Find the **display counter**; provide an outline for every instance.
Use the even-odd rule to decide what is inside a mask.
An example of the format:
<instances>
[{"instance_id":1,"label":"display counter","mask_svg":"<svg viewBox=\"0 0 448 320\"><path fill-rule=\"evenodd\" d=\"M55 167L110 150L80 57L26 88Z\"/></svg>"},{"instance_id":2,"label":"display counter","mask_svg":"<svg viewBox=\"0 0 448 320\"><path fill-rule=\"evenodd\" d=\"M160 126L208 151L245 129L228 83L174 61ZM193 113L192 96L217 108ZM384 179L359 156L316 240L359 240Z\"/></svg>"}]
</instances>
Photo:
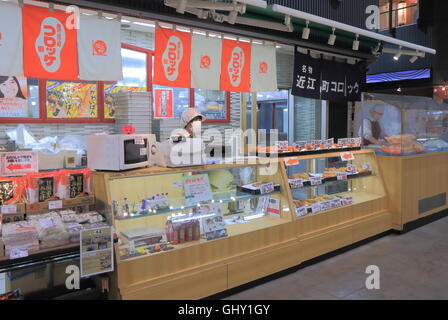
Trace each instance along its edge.
<instances>
[{"instance_id":1,"label":"display counter","mask_svg":"<svg viewBox=\"0 0 448 320\"><path fill-rule=\"evenodd\" d=\"M273 160L267 165L264 159L258 159L256 163L237 163L169 169L156 167L116 173L110 172L93 172L92 179L98 210L106 215L115 228L120 240L116 247L116 268L111 277L111 299L194 299L203 298L295 266L305 261L390 229L391 217L386 208L386 196L374 152L369 150L353 151L354 160L342 161L339 152ZM290 165L292 159L299 160Z\"/></svg>"},{"instance_id":2,"label":"display counter","mask_svg":"<svg viewBox=\"0 0 448 320\"><path fill-rule=\"evenodd\" d=\"M446 195L448 191L448 151L443 151L406 156L378 156L379 162L384 178L386 187L389 197L389 206L393 216L393 228L399 230L404 230L407 223L415 221L419 219L439 212L447 208Z\"/></svg>"}]
</instances>

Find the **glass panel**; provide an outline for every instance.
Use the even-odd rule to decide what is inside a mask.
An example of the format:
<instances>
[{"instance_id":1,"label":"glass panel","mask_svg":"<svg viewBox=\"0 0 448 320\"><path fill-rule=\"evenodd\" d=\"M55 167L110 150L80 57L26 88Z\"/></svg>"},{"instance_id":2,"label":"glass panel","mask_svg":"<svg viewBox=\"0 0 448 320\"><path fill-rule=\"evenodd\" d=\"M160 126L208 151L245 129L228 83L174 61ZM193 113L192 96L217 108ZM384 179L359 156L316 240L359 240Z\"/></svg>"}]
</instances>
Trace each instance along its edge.
<instances>
[{"instance_id":1,"label":"glass panel","mask_svg":"<svg viewBox=\"0 0 448 320\"><path fill-rule=\"evenodd\" d=\"M0 76L0 118L39 118L39 98L38 79L28 79L24 77L6 76Z\"/></svg>"},{"instance_id":2,"label":"glass panel","mask_svg":"<svg viewBox=\"0 0 448 320\"><path fill-rule=\"evenodd\" d=\"M98 118L97 97L97 83L74 82L52 81L46 81L46 98L47 118Z\"/></svg>"},{"instance_id":3,"label":"glass panel","mask_svg":"<svg viewBox=\"0 0 448 320\"><path fill-rule=\"evenodd\" d=\"M122 48L121 51L122 55L123 71L123 80L117 82L117 86L138 87L147 88L147 54L143 52Z\"/></svg>"},{"instance_id":4,"label":"glass panel","mask_svg":"<svg viewBox=\"0 0 448 320\"><path fill-rule=\"evenodd\" d=\"M321 139L322 113L322 101L318 100L309 99L301 97L295 96L294 99L294 141L310 141L316 139Z\"/></svg>"},{"instance_id":5,"label":"glass panel","mask_svg":"<svg viewBox=\"0 0 448 320\"><path fill-rule=\"evenodd\" d=\"M217 91L209 90L195 89L195 107L205 116L207 120L226 120L228 115L227 114L226 91Z\"/></svg>"}]
</instances>

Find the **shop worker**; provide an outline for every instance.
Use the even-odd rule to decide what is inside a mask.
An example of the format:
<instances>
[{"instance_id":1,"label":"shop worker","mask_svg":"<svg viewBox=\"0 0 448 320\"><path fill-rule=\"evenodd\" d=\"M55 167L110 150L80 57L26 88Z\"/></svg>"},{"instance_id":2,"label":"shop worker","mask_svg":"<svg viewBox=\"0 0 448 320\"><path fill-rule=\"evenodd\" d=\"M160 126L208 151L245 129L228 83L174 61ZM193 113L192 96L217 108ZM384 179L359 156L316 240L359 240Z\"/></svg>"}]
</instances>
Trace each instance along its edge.
<instances>
[{"instance_id":1,"label":"shop worker","mask_svg":"<svg viewBox=\"0 0 448 320\"><path fill-rule=\"evenodd\" d=\"M180 135L190 138L195 138L201 136L201 127L202 123L206 118L202 115L198 109L194 108L188 108L182 113L181 120L181 124L183 129Z\"/></svg>"},{"instance_id":2,"label":"shop worker","mask_svg":"<svg viewBox=\"0 0 448 320\"><path fill-rule=\"evenodd\" d=\"M385 138L379 121L382 117L384 113L384 105L379 103L374 105L370 109L369 116L363 120L363 124L360 128L359 136L363 137L363 144L364 146L372 144L377 145L384 145L384 142L380 141L380 139Z\"/></svg>"}]
</instances>

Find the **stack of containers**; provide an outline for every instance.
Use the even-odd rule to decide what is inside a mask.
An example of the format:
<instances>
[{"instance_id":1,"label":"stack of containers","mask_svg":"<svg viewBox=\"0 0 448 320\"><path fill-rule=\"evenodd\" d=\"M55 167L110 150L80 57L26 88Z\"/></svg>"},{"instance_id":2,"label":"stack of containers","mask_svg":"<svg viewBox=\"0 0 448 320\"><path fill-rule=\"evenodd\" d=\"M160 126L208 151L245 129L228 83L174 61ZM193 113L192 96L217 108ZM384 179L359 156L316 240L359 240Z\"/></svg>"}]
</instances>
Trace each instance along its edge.
<instances>
[{"instance_id":1,"label":"stack of containers","mask_svg":"<svg viewBox=\"0 0 448 320\"><path fill-rule=\"evenodd\" d=\"M152 132L152 119L151 96L151 92L126 92L117 94L117 100L115 119L115 130L117 133L121 133L121 128L127 125L131 125L135 127L135 133L140 134L147 134Z\"/></svg>"},{"instance_id":2,"label":"stack of containers","mask_svg":"<svg viewBox=\"0 0 448 320\"><path fill-rule=\"evenodd\" d=\"M20 222L4 224L2 229L2 233L3 241L5 245L6 256L9 256L11 249L17 248L18 249L25 249L30 252L39 250L39 244L38 233L35 227L32 223L25 221Z\"/></svg>"}]
</instances>

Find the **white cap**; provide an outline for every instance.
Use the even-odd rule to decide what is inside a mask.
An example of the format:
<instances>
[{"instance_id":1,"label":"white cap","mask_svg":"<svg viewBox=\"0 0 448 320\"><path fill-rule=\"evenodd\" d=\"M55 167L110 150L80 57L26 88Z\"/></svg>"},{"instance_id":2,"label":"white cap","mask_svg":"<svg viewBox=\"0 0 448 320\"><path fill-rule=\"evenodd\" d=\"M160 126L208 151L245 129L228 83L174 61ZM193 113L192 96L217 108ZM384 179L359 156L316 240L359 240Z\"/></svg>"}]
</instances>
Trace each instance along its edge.
<instances>
[{"instance_id":1,"label":"white cap","mask_svg":"<svg viewBox=\"0 0 448 320\"><path fill-rule=\"evenodd\" d=\"M182 128L185 128L191 120L192 120L196 117L201 117L201 119L203 122L206 118L200 113L198 109L194 108L188 108L182 113L181 120L181 124Z\"/></svg>"}]
</instances>

